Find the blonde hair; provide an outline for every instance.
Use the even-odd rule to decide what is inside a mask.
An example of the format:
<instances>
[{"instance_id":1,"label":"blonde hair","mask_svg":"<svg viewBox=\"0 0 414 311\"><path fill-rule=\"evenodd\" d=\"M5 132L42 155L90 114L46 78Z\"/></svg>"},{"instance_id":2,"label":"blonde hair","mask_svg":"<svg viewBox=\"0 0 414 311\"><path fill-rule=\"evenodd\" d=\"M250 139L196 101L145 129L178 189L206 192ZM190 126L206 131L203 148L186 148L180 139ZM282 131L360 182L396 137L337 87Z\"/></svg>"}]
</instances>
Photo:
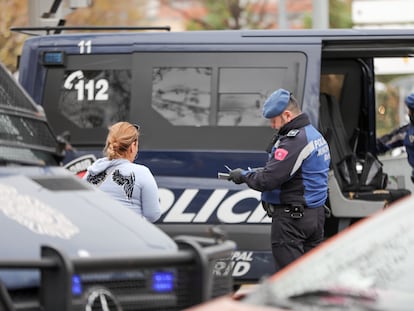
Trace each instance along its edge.
<instances>
[{"instance_id":1,"label":"blonde hair","mask_svg":"<svg viewBox=\"0 0 414 311\"><path fill-rule=\"evenodd\" d=\"M125 157L129 148L131 144L138 140L139 134L139 129L134 125L128 122L118 122L113 125L109 128L109 132L106 140L106 144L104 149L104 153L110 160Z\"/></svg>"}]
</instances>

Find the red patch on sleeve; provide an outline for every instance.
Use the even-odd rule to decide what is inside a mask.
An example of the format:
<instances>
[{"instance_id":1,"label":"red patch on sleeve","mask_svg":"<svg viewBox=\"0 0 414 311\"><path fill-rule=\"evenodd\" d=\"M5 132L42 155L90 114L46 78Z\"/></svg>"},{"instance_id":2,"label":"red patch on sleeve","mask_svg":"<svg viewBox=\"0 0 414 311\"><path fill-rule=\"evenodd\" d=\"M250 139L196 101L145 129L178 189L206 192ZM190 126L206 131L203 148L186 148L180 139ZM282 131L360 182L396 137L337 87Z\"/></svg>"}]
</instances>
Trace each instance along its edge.
<instances>
[{"instance_id":1,"label":"red patch on sleeve","mask_svg":"<svg viewBox=\"0 0 414 311\"><path fill-rule=\"evenodd\" d=\"M274 157L276 160L280 160L280 161L284 159L288 154L288 151L284 149L280 148L279 148L275 150Z\"/></svg>"}]
</instances>

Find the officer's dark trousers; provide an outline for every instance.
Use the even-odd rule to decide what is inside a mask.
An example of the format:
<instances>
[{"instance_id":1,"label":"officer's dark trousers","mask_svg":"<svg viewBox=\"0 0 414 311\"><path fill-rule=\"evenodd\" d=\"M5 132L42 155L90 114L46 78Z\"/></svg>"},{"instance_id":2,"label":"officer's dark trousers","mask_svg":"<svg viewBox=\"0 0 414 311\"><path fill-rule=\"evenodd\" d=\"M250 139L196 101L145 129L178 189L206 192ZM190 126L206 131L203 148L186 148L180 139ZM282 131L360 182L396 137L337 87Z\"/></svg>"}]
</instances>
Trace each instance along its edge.
<instances>
[{"instance_id":1,"label":"officer's dark trousers","mask_svg":"<svg viewBox=\"0 0 414 311\"><path fill-rule=\"evenodd\" d=\"M325 212L324 207L312 208L307 208L304 210L303 217L299 219L295 219L290 216L290 212L286 211L286 209L280 207L275 209L272 219L271 236L272 251L277 271L284 267L302 255L306 252L319 244L323 241L324 235Z\"/></svg>"}]
</instances>

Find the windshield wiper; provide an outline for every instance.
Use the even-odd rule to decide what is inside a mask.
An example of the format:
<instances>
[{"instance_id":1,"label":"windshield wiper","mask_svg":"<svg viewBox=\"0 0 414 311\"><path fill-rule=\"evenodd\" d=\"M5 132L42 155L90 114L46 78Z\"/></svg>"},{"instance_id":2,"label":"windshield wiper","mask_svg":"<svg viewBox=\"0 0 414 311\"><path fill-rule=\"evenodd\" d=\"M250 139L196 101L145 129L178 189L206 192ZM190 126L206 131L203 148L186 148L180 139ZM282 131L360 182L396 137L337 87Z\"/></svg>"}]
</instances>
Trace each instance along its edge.
<instances>
[{"instance_id":1,"label":"windshield wiper","mask_svg":"<svg viewBox=\"0 0 414 311\"><path fill-rule=\"evenodd\" d=\"M244 301L250 304L277 307L286 310L312 311L317 310L336 311L340 310L367 311L380 310L377 305L378 299L376 292L368 290L359 290L346 288L324 289L311 290L297 295L293 295L285 298L277 297L271 288L271 284L263 286L260 291L256 290L253 295L248 295L242 299Z\"/></svg>"},{"instance_id":2,"label":"windshield wiper","mask_svg":"<svg viewBox=\"0 0 414 311\"><path fill-rule=\"evenodd\" d=\"M292 304L288 307L294 310L300 307L300 310L312 310L315 308L319 308L325 310L350 310L357 311L359 310L368 311L379 310L376 306L377 299L377 295L374 291L366 290L360 290L345 288L338 288L336 289L321 289L310 291L297 295L290 296L288 299Z\"/></svg>"}]
</instances>

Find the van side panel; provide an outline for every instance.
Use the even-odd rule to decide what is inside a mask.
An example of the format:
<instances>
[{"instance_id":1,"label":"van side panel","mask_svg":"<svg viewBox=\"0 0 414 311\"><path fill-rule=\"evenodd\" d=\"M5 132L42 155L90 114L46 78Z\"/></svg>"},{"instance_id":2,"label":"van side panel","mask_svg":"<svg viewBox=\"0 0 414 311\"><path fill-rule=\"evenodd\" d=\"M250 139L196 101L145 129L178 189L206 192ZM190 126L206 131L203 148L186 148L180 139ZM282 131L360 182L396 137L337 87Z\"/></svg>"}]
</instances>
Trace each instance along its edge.
<instances>
[{"instance_id":1,"label":"van side panel","mask_svg":"<svg viewBox=\"0 0 414 311\"><path fill-rule=\"evenodd\" d=\"M55 132L69 131L76 156L92 153L101 158L108 125L121 120L127 120L141 125L140 149L137 161L149 167L154 174L158 183L163 214L158 225L172 236L187 234L205 236L222 232L238 243L238 250L233 255L233 277L240 283L258 280L274 272L270 243L270 222L261 205L259 192L217 178L217 173L226 171L225 166L246 168L263 166L267 158L266 148L274 132L261 114L263 101L276 89L282 87L292 91L316 126L318 121L321 38L306 38L306 45L287 38L242 36L240 32L207 33L203 41L194 33L119 36L107 35L78 35L39 39L39 43L34 50L25 50L24 60L37 58L33 73L45 72L45 80L33 81L27 73L20 77L22 84L28 87L30 94L42 105ZM39 57L50 51L61 51L65 52L64 65L46 65L39 62ZM79 42L88 42L91 51L80 50Z\"/></svg>"}]
</instances>

